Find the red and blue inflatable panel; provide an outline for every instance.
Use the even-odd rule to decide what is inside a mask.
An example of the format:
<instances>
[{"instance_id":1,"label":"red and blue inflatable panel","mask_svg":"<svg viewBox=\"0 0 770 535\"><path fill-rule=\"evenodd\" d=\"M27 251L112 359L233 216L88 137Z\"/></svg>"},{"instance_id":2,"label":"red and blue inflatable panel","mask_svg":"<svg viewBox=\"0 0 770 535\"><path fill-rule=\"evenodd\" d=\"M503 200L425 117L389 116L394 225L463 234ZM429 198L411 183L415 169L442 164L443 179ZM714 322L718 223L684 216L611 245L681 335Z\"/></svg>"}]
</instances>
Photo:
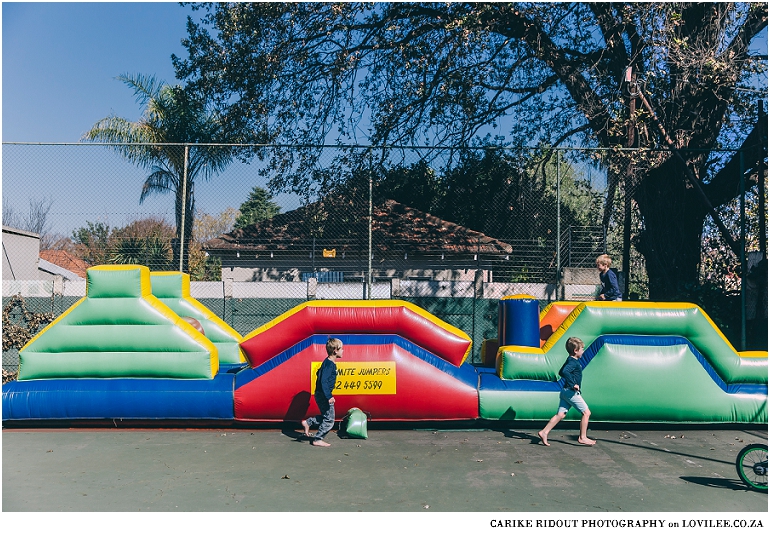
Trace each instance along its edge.
<instances>
[{"instance_id":1,"label":"red and blue inflatable panel","mask_svg":"<svg viewBox=\"0 0 770 535\"><path fill-rule=\"evenodd\" d=\"M338 375L334 393L337 414L343 414L355 406L367 413L372 421L462 420L478 418L478 374L474 367L464 362L470 353L471 339L464 333L409 302L389 301L320 301L304 303L247 335L241 345L251 364L251 369L241 370L236 376L234 403L235 420L244 421L277 421L300 420L319 412L313 396L317 368L326 357L325 345L329 337L339 338L345 346L344 358L337 360Z\"/></svg>"}]
</instances>

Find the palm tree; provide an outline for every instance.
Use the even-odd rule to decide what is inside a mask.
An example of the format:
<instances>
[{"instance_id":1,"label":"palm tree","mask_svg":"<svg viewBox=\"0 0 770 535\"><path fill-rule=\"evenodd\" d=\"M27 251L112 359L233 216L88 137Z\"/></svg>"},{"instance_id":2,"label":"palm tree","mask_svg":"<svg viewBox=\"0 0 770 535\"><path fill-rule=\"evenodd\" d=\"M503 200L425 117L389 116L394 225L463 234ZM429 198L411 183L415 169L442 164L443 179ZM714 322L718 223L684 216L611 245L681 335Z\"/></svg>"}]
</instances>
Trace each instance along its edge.
<instances>
[{"instance_id":1,"label":"palm tree","mask_svg":"<svg viewBox=\"0 0 770 535\"><path fill-rule=\"evenodd\" d=\"M124 74L116 78L133 89L138 103L144 108L141 118L134 122L112 115L100 120L83 136L85 140L117 144L112 147L129 161L151 171L144 182L139 200L140 204L151 194L173 193L175 198L176 236L173 245L173 266L179 266L180 244L184 244L184 253L189 251L195 212L194 185L197 178L207 180L224 170L232 162L233 152L230 147L205 145L186 148L186 144L208 144L225 142L223 117L211 110L206 101L196 97L180 86L171 86L150 76ZM183 255L183 272L188 270L188 254Z\"/></svg>"}]
</instances>

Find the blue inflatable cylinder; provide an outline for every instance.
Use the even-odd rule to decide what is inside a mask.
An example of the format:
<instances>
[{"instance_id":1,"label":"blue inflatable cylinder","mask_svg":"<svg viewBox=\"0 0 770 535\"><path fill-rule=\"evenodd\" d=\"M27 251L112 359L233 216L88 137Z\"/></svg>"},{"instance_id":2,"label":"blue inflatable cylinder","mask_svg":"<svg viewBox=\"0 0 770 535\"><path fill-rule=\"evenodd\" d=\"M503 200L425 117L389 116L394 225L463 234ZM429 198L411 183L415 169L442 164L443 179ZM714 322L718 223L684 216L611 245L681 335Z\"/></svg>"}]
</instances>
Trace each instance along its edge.
<instances>
[{"instance_id":1,"label":"blue inflatable cylinder","mask_svg":"<svg viewBox=\"0 0 770 535\"><path fill-rule=\"evenodd\" d=\"M505 297L499 301L498 312L498 337L500 346L511 345L534 347L540 347L539 302L536 298L526 295L515 295Z\"/></svg>"}]
</instances>

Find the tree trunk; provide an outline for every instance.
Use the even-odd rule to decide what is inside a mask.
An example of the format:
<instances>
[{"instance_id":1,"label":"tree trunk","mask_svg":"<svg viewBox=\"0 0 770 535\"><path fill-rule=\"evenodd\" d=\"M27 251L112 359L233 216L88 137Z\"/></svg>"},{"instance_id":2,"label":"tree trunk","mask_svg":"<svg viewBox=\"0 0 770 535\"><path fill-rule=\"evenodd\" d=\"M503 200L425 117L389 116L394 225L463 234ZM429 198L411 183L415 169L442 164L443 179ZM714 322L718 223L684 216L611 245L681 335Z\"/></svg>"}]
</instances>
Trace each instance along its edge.
<instances>
[{"instance_id":1,"label":"tree trunk","mask_svg":"<svg viewBox=\"0 0 770 535\"><path fill-rule=\"evenodd\" d=\"M703 225L707 212L694 189L686 183L681 165L672 158L649 172L637 187L634 196L644 223L636 247L645 258L649 283L649 299L655 301L669 301L674 300L685 285L699 281L698 270L701 258L701 245Z\"/></svg>"}]
</instances>

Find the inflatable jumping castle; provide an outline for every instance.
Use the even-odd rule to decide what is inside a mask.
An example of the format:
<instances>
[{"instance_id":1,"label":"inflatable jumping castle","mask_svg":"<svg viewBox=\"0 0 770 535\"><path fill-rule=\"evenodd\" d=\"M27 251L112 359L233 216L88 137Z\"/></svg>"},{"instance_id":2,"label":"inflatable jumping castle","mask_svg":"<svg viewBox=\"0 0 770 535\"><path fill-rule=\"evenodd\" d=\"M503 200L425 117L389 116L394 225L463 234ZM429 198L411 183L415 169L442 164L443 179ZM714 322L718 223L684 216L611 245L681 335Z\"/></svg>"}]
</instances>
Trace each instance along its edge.
<instances>
[{"instance_id":1,"label":"inflatable jumping castle","mask_svg":"<svg viewBox=\"0 0 770 535\"><path fill-rule=\"evenodd\" d=\"M298 421L318 411L313 398L315 371L326 356L325 342L332 335L346 345L334 392L339 416L356 407L366 412L372 422L466 421L547 421L557 408L560 385L559 370L566 357L565 341L574 335L584 341L582 390L591 407L593 422L767 423L767 352L737 352L701 307L687 303L623 302L553 302L540 311L537 299L527 295L508 296L499 302L498 339L484 341L481 364L470 365L471 337L412 303L396 300L319 300L305 302L243 337L190 295L190 276L176 272L151 273L145 266L99 266L88 269L86 295L21 348L18 379L2 386L2 422L29 425L46 422L91 423L102 421L155 423L192 422L207 424ZM197 320L203 333L191 326L190 318ZM580 418L573 408L567 418Z\"/></svg>"}]
</instances>

